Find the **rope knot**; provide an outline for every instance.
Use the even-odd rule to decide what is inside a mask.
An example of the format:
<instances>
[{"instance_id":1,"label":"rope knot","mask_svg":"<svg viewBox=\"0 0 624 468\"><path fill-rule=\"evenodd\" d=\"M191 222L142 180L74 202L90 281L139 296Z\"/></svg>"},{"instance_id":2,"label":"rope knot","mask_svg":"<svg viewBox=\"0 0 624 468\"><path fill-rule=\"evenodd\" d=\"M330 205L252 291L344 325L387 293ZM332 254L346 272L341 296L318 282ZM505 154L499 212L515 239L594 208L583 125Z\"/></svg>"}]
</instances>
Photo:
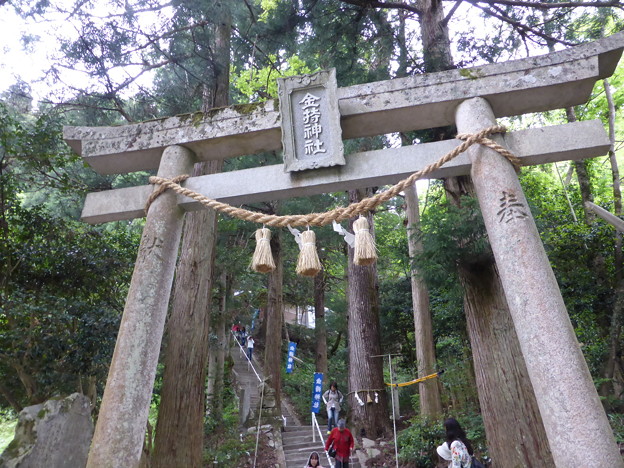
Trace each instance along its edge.
<instances>
[{"instance_id":1,"label":"rope knot","mask_svg":"<svg viewBox=\"0 0 624 468\"><path fill-rule=\"evenodd\" d=\"M494 150L507 159L514 167L517 173L522 165L520 158L514 155L509 151L494 141L487 137L495 133L505 133L508 129L504 126L500 125L496 125L482 130L477 133L472 134L468 133L461 133L456 135L456 138L471 144L477 143Z\"/></svg>"},{"instance_id":2,"label":"rope knot","mask_svg":"<svg viewBox=\"0 0 624 468\"><path fill-rule=\"evenodd\" d=\"M190 177L190 175L187 174L183 175L179 175L170 179L152 176L148 179L150 184L159 184L158 188L151 193L146 203L144 210L147 216L147 214L152 203L163 193L170 188L174 188L179 185Z\"/></svg>"}]
</instances>

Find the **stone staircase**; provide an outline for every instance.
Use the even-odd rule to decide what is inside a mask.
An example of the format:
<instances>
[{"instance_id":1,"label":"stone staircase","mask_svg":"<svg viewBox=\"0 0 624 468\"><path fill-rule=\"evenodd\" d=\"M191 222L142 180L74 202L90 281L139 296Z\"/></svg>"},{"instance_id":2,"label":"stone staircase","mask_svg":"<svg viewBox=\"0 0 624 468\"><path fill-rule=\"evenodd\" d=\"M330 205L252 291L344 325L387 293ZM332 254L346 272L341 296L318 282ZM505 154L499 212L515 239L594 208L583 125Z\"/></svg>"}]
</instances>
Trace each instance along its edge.
<instances>
[{"instance_id":1,"label":"stone staircase","mask_svg":"<svg viewBox=\"0 0 624 468\"><path fill-rule=\"evenodd\" d=\"M286 462L286 468L300 468L304 467L308 460L309 455L313 451L317 451L320 456L321 465L325 468L329 466L324 450L324 440L321 440L317 434L315 443L312 439L312 426L286 426L282 435L282 441Z\"/></svg>"},{"instance_id":2,"label":"stone staircase","mask_svg":"<svg viewBox=\"0 0 624 468\"><path fill-rule=\"evenodd\" d=\"M312 431L312 426L286 426L282 435L282 442L287 468L302 468L306 465L309 456L312 451L317 451L320 456L321 465L325 468L331 468L324 450L324 445L327 434L322 425L321 428L321 433L324 439L320 440L317 432L315 443L313 442ZM349 463L349 468L362 468L356 456L352 456ZM332 458L330 463L335 463Z\"/></svg>"},{"instance_id":3,"label":"stone staircase","mask_svg":"<svg viewBox=\"0 0 624 468\"><path fill-rule=\"evenodd\" d=\"M321 432L323 439L321 441L317 431L315 441L313 441L312 426L305 426L301 424L288 401L282 397L281 413L284 420L284 426L282 436L282 445L286 463L286 468L303 468L306 463L311 452L316 451L320 454L321 463L324 468L331 468L324 451L324 443L327 436L324 424L321 424ZM236 342L231 346L231 355L234 363L233 370L238 384L249 396L241 397L242 401L248 400L248 410L254 412L259 405L260 397L258 390L259 380ZM260 378L263 378L262 370L254 356L253 361L254 367ZM358 468L362 467L354 455L349 464L349 468Z\"/></svg>"},{"instance_id":4,"label":"stone staircase","mask_svg":"<svg viewBox=\"0 0 624 468\"><path fill-rule=\"evenodd\" d=\"M252 357L253 369L244 353L235 341L231 348L231 354L234 364L232 369L239 388L248 395L239 395L242 401L248 398L248 407L243 411L246 415L247 409L254 414L259 406L261 396L259 390L259 385L264 376L260 364L254 356ZM288 401L282 401L281 408L281 413L284 426L297 425L300 423L294 411Z\"/></svg>"}]
</instances>

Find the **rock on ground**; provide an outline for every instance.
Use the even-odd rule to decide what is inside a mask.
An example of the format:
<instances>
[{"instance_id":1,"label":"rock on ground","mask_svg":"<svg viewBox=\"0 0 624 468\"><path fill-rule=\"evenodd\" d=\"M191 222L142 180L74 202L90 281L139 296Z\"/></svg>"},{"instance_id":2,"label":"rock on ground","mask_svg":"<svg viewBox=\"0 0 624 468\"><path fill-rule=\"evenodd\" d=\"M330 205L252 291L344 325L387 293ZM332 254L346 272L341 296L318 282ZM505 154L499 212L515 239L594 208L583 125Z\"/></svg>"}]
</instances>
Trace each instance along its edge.
<instances>
[{"instance_id":1,"label":"rock on ground","mask_svg":"<svg viewBox=\"0 0 624 468\"><path fill-rule=\"evenodd\" d=\"M10 443L0 457L0 468L81 468L86 466L87 458L93 432L93 423L91 416L90 400L82 394L75 393L65 398L48 400L44 403L25 408L20 412L14 440Z\"/></svg>"}]
</instances>

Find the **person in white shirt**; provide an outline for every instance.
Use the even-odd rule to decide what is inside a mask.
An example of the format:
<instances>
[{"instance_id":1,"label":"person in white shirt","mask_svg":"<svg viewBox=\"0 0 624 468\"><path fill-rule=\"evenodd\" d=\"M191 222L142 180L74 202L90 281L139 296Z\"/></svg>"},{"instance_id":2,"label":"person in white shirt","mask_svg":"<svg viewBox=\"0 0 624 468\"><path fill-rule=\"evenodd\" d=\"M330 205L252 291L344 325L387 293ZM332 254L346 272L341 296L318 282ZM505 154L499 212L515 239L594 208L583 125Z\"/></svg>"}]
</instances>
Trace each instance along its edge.
<instances>
[{"instance_id":1,"label":"person in white shirt","mask_svg":"<svg viewBox=\"0 0 624 468\"><path fill-rule=\"evenodd\" d=\"M446 433L446 440L442 445L438 446L436 450L439 456L445 460L450 462L448 468L471 468L472 464L472 458L473 450L470 442L467 438L465 432L461 427L457 420L453 418L449 418L444 421L444 426Z\"/></svg>"},{"instance_id":2,"label":"person in white shirt","mask_svg":"<svg viewBox=\"0 0 624 468\"><path fill-rule=\"evenodd\" d=\"M323 400L326 405L328 417L328 434L331 432L332 428L337 426L338 419L340 410L340 404L343 400L343 395L338 389L337 382L332 382L330 385L330 389L326 391L323 395Z\"/></svg>"},{"instance_id":3,"label":"person in white shirt","mask_svg":"<svg viewBox=\"0 0 624 468\"><path fill-rule=\"evenodd\" d=\"M251 361L252 359L253 350L254 346L254 340L252 336L249 336L247 339L247 344L246 342L247 350L247 355L249 360Z\"/></svg>"}]
</instances>

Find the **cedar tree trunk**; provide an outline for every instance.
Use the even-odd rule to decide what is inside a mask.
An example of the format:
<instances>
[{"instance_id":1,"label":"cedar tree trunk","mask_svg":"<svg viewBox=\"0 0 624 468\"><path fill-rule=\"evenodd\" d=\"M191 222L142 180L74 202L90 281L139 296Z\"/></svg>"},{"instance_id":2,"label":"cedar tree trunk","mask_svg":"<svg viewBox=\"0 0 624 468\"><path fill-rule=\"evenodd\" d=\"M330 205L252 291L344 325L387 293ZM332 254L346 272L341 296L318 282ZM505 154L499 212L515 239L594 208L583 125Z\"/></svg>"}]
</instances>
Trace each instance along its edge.
<instances>
[{"instance_id":1,"label":"cedar tree trunk","mask_svg":"<svg viewBox=\"0 0 624 468\"><path fill-rule=\"evenodd\" d=\"M372 357L381 355L378 286L376 265L364 266L355 265L353 261L354 253L353 248L348 248L348 304L349 396L348 400L351 411L350 427L355 435L359 434L371 438L376 438L388 433L390 428L388 401L383 374L384 359L380 357ZM371 403L360 407L353 393L358 392L359 397L366 403L367 393L360 390L372 390L379 392L379 404ZM362 199L358 191L349 191L350 204ZM367 217L370 227L370 232L374 237L373 216L369 213ZM356 218L349 221L351 229ZM374 399L373 391L369 395Z\"/></svg>"}]
</instances>

